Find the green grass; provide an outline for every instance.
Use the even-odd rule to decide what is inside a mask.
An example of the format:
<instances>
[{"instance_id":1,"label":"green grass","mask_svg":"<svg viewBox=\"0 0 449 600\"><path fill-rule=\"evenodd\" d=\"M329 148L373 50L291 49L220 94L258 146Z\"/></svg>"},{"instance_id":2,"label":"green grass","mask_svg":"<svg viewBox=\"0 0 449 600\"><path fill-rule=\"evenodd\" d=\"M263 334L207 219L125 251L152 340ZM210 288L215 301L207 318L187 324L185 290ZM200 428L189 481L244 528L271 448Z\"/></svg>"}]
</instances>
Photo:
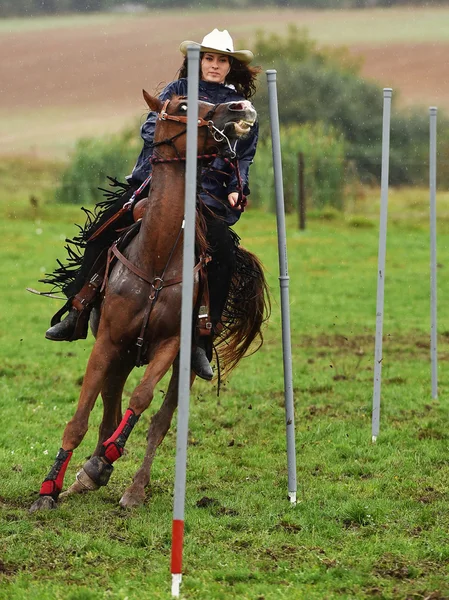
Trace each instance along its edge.
<instances>
[{"instance_id":1,"label":"green grass","mask_svg":"<svg viewBox=\"0 0 449 600\"><path fill-rule=\"evenodd\" d=\"M429 257L425 191L391 193L386 282L381 432L376 446L370 443L377 257L377 189L343 218L310 218L306 232L297 232L295 215L287 218L298 469L298 506L288 506L285 443L276 232L275 217L249 210L237 228L245 244L263 259L273 296L273 314L265 333L266 343L256 355L244 360L217 398L214 385L196 383L191 398L187 489L183 597L187 599L362 599L449 598L448 486L449 468L447 453L449 329L444 300L448 294L448 195L438 197L442 205L439 226L439 400L431 399L429 352ZM69 223L78 219L79 209L55 207L43 200L36 215L27 210L30 192L45 198L30 176L13 199L1 192L1 262L0 381L3 433L0 437L0 600L73 600L170 598L169 571L176 426L169 433L155 460L152 483L145 506L129 513L119 509L118 500L144 455L146 424L161 400L165 381L158 386L154 404L132 433L127 455L118 462L109 485L95 494L67 499L56 511L30 515L28 511L59 447L64 424L72 417L92 339L71 344L51 344L42 337L58 302L31 296L24 291L62 256L61 234L71 235ZM69 483L94 446L102 409L98 404L92 412L90 430L69 466L65 483ZM142 373L136 369L126 389L125 402ZM51 165L43 182L54 173Z\"/></svg>"},{"instance_id":2,"label":"green grass","mask_svg":"<svg viewBox=\"0 0 449 600\"><path fill-rule=\"evenodd\" d=\"M269 7L237 11L241 17L240 22L233 24L232 29L235 37L249 38L253 35L255 26L270 31L285 32L285 24L289 19L308 29L312 37L321 43L333 45L342 45L360 43L448 42L449 32L447 25L449 17L449 7L413 7L358 9L306 10L302 9L289 9L281 11ZM133 19L159 21L165 26L168 15L179 16L179 11L158 9L150 12L136 15L106 13L79 15L80 14L27 18L9 18L0 20L0 35L12 33L26 33L32 31L92 27L112 27ZM204 15L208 17L212 9L206 7L205 9L191 8L185 10L189 16ZM213 9L214 16L219 15L221 20L225 21L230 12L223 9ZM284 14L286 18L284 23L272 19L273 14Z\"/></svg>"},{"instance_id":3,"label":"green grass","mask_svg":"<svg viewBox=\"0 0 449 600\"><path fill-rule=\"evenodd\" d=\"M6 18L0 19L0 35L12 33L21 33L37 31L44 31L56 29L96 27L113 24L126 19L140 18L132 15L108 13L94 13L92 14L73 14L53 16L28 17L18 18Z\"/></svg>"},{"instance_id":4,"label":"green grass","mask_svg":"<svg viewBox=\"0 0 449 600\"><path fill-rule=\"evenodd\" d=\"M320 14L315 13L315 18L309 19L305 15L305 23L313 39L317 39L321 43L332 45L347 45L359 43L367 44L394 43L403 43L408 42L419 43L435 41L444 42L449 39L447 24L449 13L447 7L430 8L416 6L387 9L381 8L354 10L327 10Z\"/></svg>"}]
</instances>

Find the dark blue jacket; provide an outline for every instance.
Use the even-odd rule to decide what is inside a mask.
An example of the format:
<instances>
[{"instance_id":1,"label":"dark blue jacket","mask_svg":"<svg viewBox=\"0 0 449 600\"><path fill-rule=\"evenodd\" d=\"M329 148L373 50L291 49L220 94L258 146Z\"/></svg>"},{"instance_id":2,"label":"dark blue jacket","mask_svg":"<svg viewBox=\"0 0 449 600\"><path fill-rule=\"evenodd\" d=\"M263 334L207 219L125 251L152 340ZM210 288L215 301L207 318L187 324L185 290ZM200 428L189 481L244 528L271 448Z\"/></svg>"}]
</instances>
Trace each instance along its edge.
<instances>
[{"instance_id":1,"label":"dark blue jacket","mask_svg":"<svg viewBox=\"0 0 449 600\"><path fill-rule=\"evenodd\" d=\"M238 185L236 173L224 160L217 158L208 169L203 170L201 185L202 189L201 196L203 202L226 220L229 225L233 224L239 219L241 211L230 207L227 197L231 192L238 191ZM153 151L153 141L157 114L151 111L141 129L141 134L144 144L132 173L132 179L140 183L144 181L151 171L151 165L149 160ZM247 137L238 141L236 148L239 164L240 175L243 186L243 194L249 195L248 179L249 169L255 154L258 137L258 124L256 123ZM216 104L243 100L244 99L234 88L221 84L199 80L199 99ZM167 100L174 95L187 96L187 79L183 78L168 84L159 96L162 101Z\"/></svg>"}]
</instances>

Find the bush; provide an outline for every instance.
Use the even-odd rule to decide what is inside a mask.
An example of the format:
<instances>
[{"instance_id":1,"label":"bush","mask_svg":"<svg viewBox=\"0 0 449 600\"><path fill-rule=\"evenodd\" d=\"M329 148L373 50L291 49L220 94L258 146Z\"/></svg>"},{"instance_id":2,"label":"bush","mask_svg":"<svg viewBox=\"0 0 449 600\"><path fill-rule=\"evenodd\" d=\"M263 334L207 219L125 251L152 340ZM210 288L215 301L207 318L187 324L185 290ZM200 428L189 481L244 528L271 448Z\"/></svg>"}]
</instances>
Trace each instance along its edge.
<instances>
[{"instance_id":1,"label":"bush","mask_svg":"<svg viewBox=\"0 0 449 600\"><path fill-rule=\"evenodd\" d=\"M304 175L307 200L309 208L322 209L326 207L343 208L345 179L345 143L342 135L322 123L308 124L300 126L281 127L281 144L285 207L287 212L291 212L298 207L299 189L299 152L304 155ZM255 159L250 172L251 203L255 206L273 209L275 204L274 179L272 161L272 150L270 138L266 136L259 143Z\"/></svg>"},{"instance_id":2,"label":"bush","mask_svg":"<svg viewBox=\"0 0 449 600\"><path fill-rule=\"evenodd\" d=\"M305 183L308 205L317 208L328 206L342 208L345 182L345 146L343 137L330 127L320 123L281 128L281 144L282 148L285 203L287 213L292 211L298 206L298 156L301 151L304 155L305 165ZM101 201L103 192L99 189L107 186L107 176L123 180L131 171L141 147L140 137L136 133L136 128L131 128L120 134L101 139L82 139L77 143L72 160L62 175L60 185L56 191L56 201L64 203L83 204L88 205ZM271 140L269 136L262 136L250 174L251 200L252 205L272 209L275 203Z\"/></svg>"},{"instance_id":3,"label":"bush","mask_svg":"<svg viewBox=\"0 0 449 600\"><path fill-rule=\"evenodd\" d=\"M102 193L98 188L107 186L107 177L114 177L121 180L131 172L141 147L141 141L136 132L137 127L132 127L119 134L98 139L87 138L79 140L75 148L72 160L62 176L60 185L56 192L56 200L63 203L84 204L90 204L95 203L102 199Z\"/></svg>"},{"instance_id":4,"label":"bush","mask_svg":"<svg viewBox=\"0 0 449 600\"><path fill-rule=\"evenodd\" d=\"M254 49L266 68L276 67L280 123L286 126L314 122L323 122L341 132L346 140L346 157L354 162L361 180L367 182L380 182L382 137L382 88L376 84L365 80L358 74L358 65L349 59L342 48L332 52L318 49L304 32L291 27L285 40L276 35L268 37L261 35ZM391 185L410 184L422 184L427 181L429 132L428 109L398 110L394 107L398 96L394 94L391 120L390 155L390 181ZM262 130L268 127L267 90L261 86L256 99ZM438 118L439 126L439 145L442 150L449 144L449 124L445 116L441 113ZM442 168L438 168L443 178L447 178Z\"/></svg>"}]
</instances>

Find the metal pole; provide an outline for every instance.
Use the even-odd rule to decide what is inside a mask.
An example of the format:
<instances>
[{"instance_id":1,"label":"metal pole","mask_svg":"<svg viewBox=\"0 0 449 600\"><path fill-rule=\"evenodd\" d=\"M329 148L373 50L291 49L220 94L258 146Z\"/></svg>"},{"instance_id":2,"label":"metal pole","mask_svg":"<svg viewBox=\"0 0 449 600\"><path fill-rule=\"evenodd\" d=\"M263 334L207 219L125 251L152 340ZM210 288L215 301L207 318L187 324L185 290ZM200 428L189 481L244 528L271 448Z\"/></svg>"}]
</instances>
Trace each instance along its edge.
<instances>
[{"instance_id":1,"label":"metal pole","mask_svg":"<svg viewBox=\"0 0 449 600\"><path fill-rule=\"evenodd\" d=\"M436 140L437 134L436 130L437 120L437 107L429 107L430 125L429 169L430 197L430 234L431 256L431 356L431 382L432 396L435 400L438 396L437 357L437 273L436 250Z\"/></svg>"},{"instance_id":2,"label":"metal pole","mask_svg":"<svg viewBox=\"0 0 449 600\"><path fill-rule=\"evenodd\" d=\"M376 318L375 352L374 371L373 409L372 414L372 441L376 442L379 433L380 419L380 399L382 364L382 347L383 325L384 299L385 265L387 224L388 196L389 168L390 124L392 88L384 88L383 93L383 120L382 143L381 189L380 227L379 232L378 267Z\"/></svg>"},{"instance_id":3,"label":"metal pole","mask_svg":"<svg viewBox=\"0 0 449 600\"><path fill-rule=\"evenodd\" d=\"M274 171L276 204L280 282L283 352L284 386L286 421L288 480L288 496L291 503L295 505L297 493L294 409L292 374L291 334L290 325L289 284L284 199L278 107L276 80L276 70L267 70L268 94Z\"/></svg>"},{"instance_id":4,"label":"metal pole","mask_svg":"<svg viewBox=\"0 0 449 600\"><path fill-rule=\"evenodd\" d=\"M189 46L187 51L188 61L188 85L186 182L185 187L185 210L182 285L181 333L178 397L178 419L176 445L176 457L171 565L172 581L172 597L179 597L182 577L182 565L185 497L188 431L190 391L193 295L193 282L196 204L197 148L198 130L197 126L198 116L199 47Z\"/></svg>"}]
</instances>

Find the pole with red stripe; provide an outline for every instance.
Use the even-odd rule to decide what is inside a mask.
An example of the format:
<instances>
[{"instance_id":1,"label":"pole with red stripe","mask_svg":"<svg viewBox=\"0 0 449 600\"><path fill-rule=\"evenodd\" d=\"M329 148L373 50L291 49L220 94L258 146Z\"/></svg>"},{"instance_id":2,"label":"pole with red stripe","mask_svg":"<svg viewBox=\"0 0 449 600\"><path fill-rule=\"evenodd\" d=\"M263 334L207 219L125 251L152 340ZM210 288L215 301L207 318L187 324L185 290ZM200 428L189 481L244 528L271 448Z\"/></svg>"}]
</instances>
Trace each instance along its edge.
<instances>
[{"instance_id":1,"label":"pole with red stripe","mask_svg":"<svg viewBox=\"0 0 449 600\"><path fill-rule=\"evenodd\" d=\"M200 54L199 47L189 46L187 51L188 65L187 118L187 138L184 235L182 285L181 334L178 397L178 418L176 448L176 458L172 539L171 569L172 577L172 597L179 597L182 578L182 569L184 522L187 455L188 428L190 393L192 328L194 252L195 234L196 192L197 163L198 113L199 58Z\"/></svg>"}]
</instances>

